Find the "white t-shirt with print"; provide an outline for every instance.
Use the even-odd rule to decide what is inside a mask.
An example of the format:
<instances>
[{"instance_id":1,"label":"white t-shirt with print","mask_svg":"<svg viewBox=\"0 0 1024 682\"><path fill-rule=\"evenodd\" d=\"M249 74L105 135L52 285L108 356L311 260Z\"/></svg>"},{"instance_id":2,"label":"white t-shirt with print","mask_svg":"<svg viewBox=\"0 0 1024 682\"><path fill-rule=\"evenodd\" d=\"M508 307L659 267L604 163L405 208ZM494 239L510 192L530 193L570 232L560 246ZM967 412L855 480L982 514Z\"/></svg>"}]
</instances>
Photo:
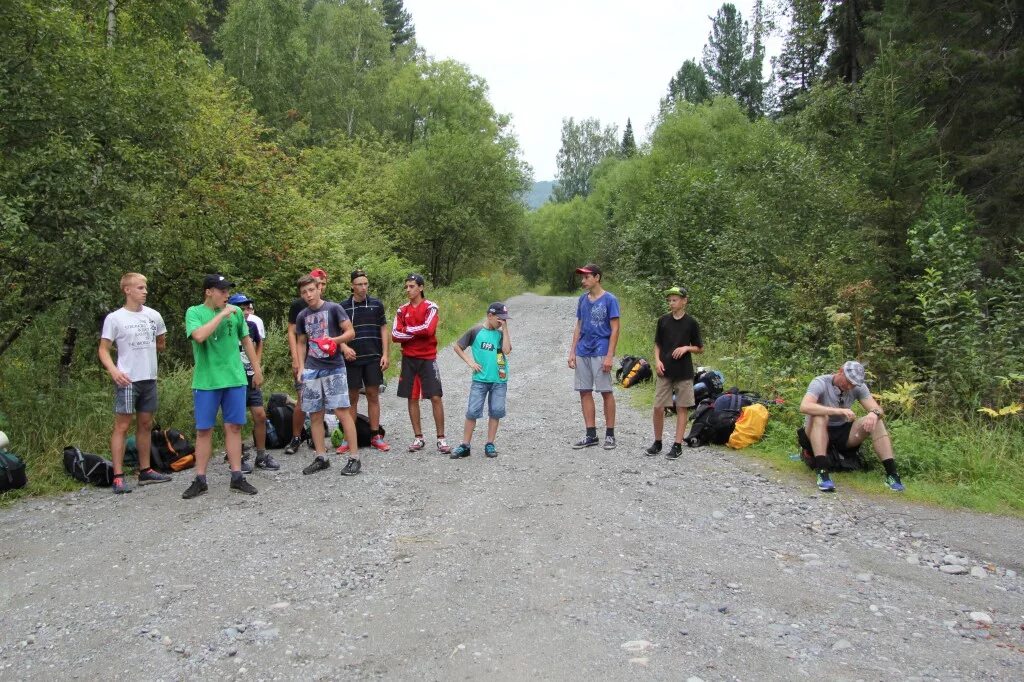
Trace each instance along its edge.
<instances>
[{"instance_id":1,"label":"white t-shirt with print","mask_svg":"<svg viewBox=\"0 0 1024 682\"><path fill-rule=\"evenodd\" d=\"M123 307L107 315L102 326L101 338L110 341L117 347L117 368L133 381L155 380L157 376L157 353L156 340L158 336L166 334L166 327L161 315L154 309L144 306L137 312L132 312Z\"/></svg>"}]
</instances>

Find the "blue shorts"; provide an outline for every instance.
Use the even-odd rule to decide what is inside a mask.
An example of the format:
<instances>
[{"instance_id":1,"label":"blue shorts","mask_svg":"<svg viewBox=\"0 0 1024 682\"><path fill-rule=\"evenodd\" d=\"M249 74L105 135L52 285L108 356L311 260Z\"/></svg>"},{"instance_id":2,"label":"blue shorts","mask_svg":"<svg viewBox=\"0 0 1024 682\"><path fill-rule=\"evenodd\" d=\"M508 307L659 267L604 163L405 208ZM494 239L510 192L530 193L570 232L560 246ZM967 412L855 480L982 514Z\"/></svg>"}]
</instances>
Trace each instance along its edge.
<instances>
[{"instance_id":1,"label":"blue shorts","mask_svg":"<svg viewBox=\"0 0 1024 682\"><path fill-rule=\"evenodd\" d=\"M495 419L500 419L506 416L506 401L507 383L498 382L492 383L472 381L466 418L474 421L482 417L485 399L488 405L488 417Z\"/></svg>"},{"instance_id":2,"label":"blue shorts","mask_svg":"<svg viewBox=\"0 0 1024 682\"><path fill-rule=\"evenodd\" d=\"M224 423L242 425L246 424L246 406L247 386L243 386L211 390L193 389L196 430L205 430L214 428L218 411L221 409Z\"/></svg>"}]
</instances>

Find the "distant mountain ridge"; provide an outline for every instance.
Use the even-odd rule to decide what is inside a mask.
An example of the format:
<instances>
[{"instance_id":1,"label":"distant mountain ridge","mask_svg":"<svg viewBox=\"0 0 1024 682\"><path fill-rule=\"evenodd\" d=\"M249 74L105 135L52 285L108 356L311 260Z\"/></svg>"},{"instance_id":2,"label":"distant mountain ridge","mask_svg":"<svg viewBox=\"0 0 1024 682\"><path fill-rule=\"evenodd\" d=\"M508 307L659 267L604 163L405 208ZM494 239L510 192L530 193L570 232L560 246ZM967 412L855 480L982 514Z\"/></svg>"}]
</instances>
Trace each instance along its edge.
<instances>
[{"instance_id":1,"label":"distant mountain ridge","mask_svg":"<svg viewBox=\"0 0 1024 682\"><path fill-rule=\"evenodd\" d=\"M550 200L556 181L543 181L535 182L532 188L524 197L524 201L531 210L536 210L545 203Z\"/></svg>"}]
</instances>

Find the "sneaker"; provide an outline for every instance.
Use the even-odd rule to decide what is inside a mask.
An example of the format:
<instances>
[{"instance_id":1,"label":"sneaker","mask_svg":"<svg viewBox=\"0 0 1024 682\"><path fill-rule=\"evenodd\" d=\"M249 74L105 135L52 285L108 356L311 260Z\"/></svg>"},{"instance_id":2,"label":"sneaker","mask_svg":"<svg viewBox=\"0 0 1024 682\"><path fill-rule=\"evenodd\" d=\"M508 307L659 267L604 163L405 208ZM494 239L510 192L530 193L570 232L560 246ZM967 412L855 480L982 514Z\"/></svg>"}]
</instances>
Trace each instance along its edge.
<instances>
[{"instance_id":1,"label":"sneaker","mask_svg":"<svg viewBox=\"0 0 1024 682\"><path fill-rule=\"evenodd\" d=\"M493 458L498 456L498 454L494 443L487 443L485 446L485 456Z\"/></svg>"},{"instance_id":2,"label":"sneaker","mask_svg":"<svg viewBox=\"0 0 1024 682\"><path fill-rule=\"evenodd\" d=\"M899 475L887 475L885 481L887 486L892 490L896 492L902 492L905 490L905 486L902 483Z\"/></svg>"},{"instance_id":3,"label":"sneaker","mask_svg":"<svg viewBox=\"0 0 1024 682\"><path fill-rule=\"evenodd\" d=\"M255 467L259 469L264 469L274 471L280 470L280 465L268 452L262 456L257 456L255 460Z\"/></svg>"},{"instance_id":4,"label":"sneaker","mask_svg":"<svg viewBox=\"0 0 1024 682\"><path fill-rule=\"evenodd\" d=\"M347 460L341 472L342 475L348 476L357 475L361 469L361 461L358 459L349 457Z\"/></svg>"},{"instance_id":5,"label":"sneaker","mask_svg":"<svg viewBox=\"0 0 1024 682\"><path fill-rule=\"evenodd\" d=\"M616 449L616 441L615 436L608 435L605 438L603 446L603 449L607 450Z\"/></svg>"},{"instance_id":6,"label":"sneaker","mask_svg":"<svg viewBox=\"0 0 1024 682\"><path fill-rule=\"evenodd\" d=\"M336 450L337 454L344 454L348 453L350 449L347 440L342 440L341 444L340 444Z\"/></svg>"},{"instance_id":7,"label":"sneaker","mask_svg":"<svg viewBox=\"0 0 1024 682\"><path fill-rule=\"evenodd\" d=\"M208 487L207 483L195 478L190 485L182 495L182 499L191 499L206 493L208 491Z\"/></svg>"},{"instance_id":8,"label":"sneaker","mask_svg":"<svg viewBox=\"0 0 1024 682\"><path fill-rule=\"evenodd\" d=\"M251 474L254 468L251 459L250 455L243 455L241 461L240 469L243 474Z\"/></svg>"},{"instance_id":9,"label":"sneaker","mask_svg":"<svg viewBox=\"0 0 1024 682\"><path fill-rule=\"evenodd\" d=\"M645 454L649 456L654 456L660 454L662 450L662 447L660 443L651 443L653 444L644 450Z\"/></svg>"},{"instance_id":10,"label":"sneaker","mask_svg":"<svg viewBox=\"0 0 1024 682\"><path fill-rule=\"evenodd\" d=\"M591 437L585 435L582 439L572 444L573 449L581 449L598 445L600 440L595 436Z\"/></svg>"},{"instance_id":11,"label":"sneaker","mask_svg":"<svg viewBox=\"0 0 1024 682\"><path fill-rule=\"evenodd\" d=\"M330 467L330 462L325 457L317 456L312 462L312 463L303 469L303 475L309 475L324 470Z\"/></svg>"},{"instance_id":12,"label":"sneaker","mask_svg":"<svg viewBox=\"0 0 1024 682\"><path fill-rule=\"evenodd\" d=\"M132 492L131 488L127 487L123 473L114 477L112 481L112 490L114 494L124 494Z\"/></svg>"},{"instance_id":13,"label":"sneaker","mask_svg":"<svg viewBox=\"0 0 1024 682\"><path fill-rule=\"evenodd\" d=\"M138 477L138 485L144 485L167 482L172 480L171 476L161 473L151 468L139 472Z\"/></svg>"},{"instance_id":14,"label":"sneaker","mask_svg":"<svg viewBox=\"0 0 1024 682\"><path fill-rule=\"evenodd\" d=\"M828 474L819 472L817 475L817 486L821 492L834 492L836 489L834 482L830 478Z\"/></svg>"},{"instance_id":15,"label":"sneaker","mask_svg":"<svg viewBox=\"0 0 1024 682\"><path fill-rule=\"evenodd\" d=\"M666 458L674 460L679 458L682 454L682 447L681 443L674 443L670 449L666 454Z\"/></svg>"},{"instance_id":16,"label":"sneaker","mask_svg":"<svg viewBox=\"0 0 1024 682\"><path fill-rule=\"evenodd\" d=\"M410 452L414 452L419 451L425 448L425 440L420 437L415 437L412 443L409 445L408 450Z\"/></svg>"},{"instance_id":17,"label":"sneaker","mask_svg":"<svg viewBox=\"0 0 1024 682\"><path fill-rule=\"evenodd\" d=\"M451 452L450 457L452 459L457 459L471 456L471 447L467 444L463 443L459 445Z\"/></svg>"},{"instance_id":18,"label":"sneaker","mask_svg":"<svg viewBox=\"0 0 1024 682\"><path fill-rule=\"evenodd\" d=\"M284 452L287 455L292 455L296 453L302 444L302 440L298 437L293 437L287 446L285 447Z\"/></svg>"},{"instance_id":19,"label":"sneaker","mask_svg":"<svg viewBox=\"0 0 1024 682\"><path fill-rule=\"evenodd\" d=\"M444 454L448 454L452 453L452 448L447 442L445 438L437 438L437 449L439 453Z\"/></svg>"},{"instance_id":20,"label":"sneaker","mask_svg":"<svg viewBox=\"0 0 1024 682\"><path fill-rule=\"evenodd\" d=\"M384 439L380 434L373 436L370 442L370 445L380 451L386 452L390 450L390 446Z\"/></svg>"},{"instance_id":21,"label":"sneaker","mask_svg":"<svg viewBox=\"0 0 1024 682\"><path fill-rule=\"evenodd\" d=\"M232 480L230 483L230 489L249 495L255 495L259 491L243 477L236 480Z\"/></svg>"}]
</instances>

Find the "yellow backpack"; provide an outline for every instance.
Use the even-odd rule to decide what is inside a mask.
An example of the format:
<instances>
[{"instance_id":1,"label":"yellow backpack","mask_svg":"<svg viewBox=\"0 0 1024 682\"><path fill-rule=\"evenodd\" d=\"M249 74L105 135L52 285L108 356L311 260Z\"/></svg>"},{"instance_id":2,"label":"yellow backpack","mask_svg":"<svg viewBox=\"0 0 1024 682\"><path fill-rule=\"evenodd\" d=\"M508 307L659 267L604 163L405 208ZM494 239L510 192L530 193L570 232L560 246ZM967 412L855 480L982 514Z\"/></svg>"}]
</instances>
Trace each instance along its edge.
<instances>
[{"instance_id":1,"label":"yellow backpack","mask_svg":"<svg viewBox=\"0 0 1024 682\"><path fill-rule=\"evenodd\" d=\"M741 449L760 441L764 434L769 415L765 405L755 404L743 407L741 413L737 419L731 435L727 443L728 448Z\"/></svg>"}]
</instances>

